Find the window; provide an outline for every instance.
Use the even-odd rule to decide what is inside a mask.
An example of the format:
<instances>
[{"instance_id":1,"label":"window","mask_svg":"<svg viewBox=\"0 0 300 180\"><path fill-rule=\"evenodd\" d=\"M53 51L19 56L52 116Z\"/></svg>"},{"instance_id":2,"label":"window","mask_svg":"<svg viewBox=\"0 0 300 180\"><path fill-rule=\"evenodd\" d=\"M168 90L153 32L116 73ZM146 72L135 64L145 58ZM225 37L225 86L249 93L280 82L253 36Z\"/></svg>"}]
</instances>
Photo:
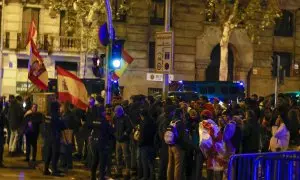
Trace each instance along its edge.
<instances>
[{"instance_id":1,"label":"window","mask_svg":"<svg viewBox=\"0 0 300 180\"><path fill-rule=\"evenodd\" d=\"M290 73L292 61L292 60L291 56L292 57L291 53L278 52L274 52L274 56L279 55L280 57L280 64L283 70L285 70L285 73L286 77L290 77L291 74Z\"/></svg>"},{"instance_id":2,"label":"window","mask_svg":"<svg viewBox=\"0 0 300 180\"><path fill-rule=\"evenodd\" d=\"M68 29L68 25L64 22L68 21L68 14L67 16L66 11L61 11L60 14L60 36L68 37L69 36L73 36L74 33L73 32L69 32ZM75 15L76 14L72 15L75 16Z\"/></svg>"},{"instance_id":3,"label":"window","mask_svg":"<svg viewBox=\"0 0 300 180\"><path fill-rule=\"evenodd\" d=\"M113 19L114 21L121 22L125 22L126 20L126 9L125 11L123 7L122 9L122 5L125 5L126 4L126 0L113 0L112 3Z\"/></svg>"},{"instance_id":4,"label":"window","mask_svg":"<svg viewBox=\"0 0 300 180\"><path fill-rule=\"evenodd\" d=\"M27 37L32 20L34 20L34 21L36 25L37 31L39 30L39 12L40 10L36 8L30 8L24 7L23 10L22 31L22 35L19 40L21 40L21 48L25 48L26 44L25 44L27 40Z\"/></svg>"},{"instance_id":5,"label":"window","mask_svg":"<svg viewBox=\"0 0 300 180\"><path fill-rule=\"evenodd\" d=\"M208 89L208 94L212 94L215 93L215 87L211 86L207 87Z\"/></svg>"},{"instance_id":6,"label":"window","mask_svg":"<svg viewBox=\"0 0 300 180\"><path fill-rule=\"evenodd\" d=\"M77 62L57 62L55 63L57 67L58 66L59 66L69 71L74 72L76 73L74 74L76 74L78 67L78 66Z\"/></svg>"},{"instance_id":7,"label":"window","mask_svg":"<svg viewBox=\"0 0 300 180\"><path fill-rule=\"evenodd\" d=\"M157 95L157 94L161 95L162 93L162 88L148 88L148 93L149 97L151 95Z\"/></svg>"},{"instance_id":8,"label":"window","mask_svg":"<svg viewBox=\"0 0 300 180\"><path fill-rule=\"evenodd\" d=\"M27 59L17 59L17 68L20 69L27 69L28 67L29 60Z\"/></svg>"},{"instance_id":9,"label":"window","mask_svg":"<svg viewBox=\"0 0 300 180\"><path fill-rule=\"evenodd\" d=\"M165 4L164 2L166 1L162 0L151 0L153 1L151 9L150 23L152 25L164 25L165 8Z\"/></svg>"},{"instance_id":10,"label":"window","mask_svg":"<svg viewBox=\"0 0 300 180\"><path fill-rule=\"evenodd\" d=\"M221 88L221 93L224 94L228 94L228 88L229 87L223 86Z\"/></svg>"},{"instance_id":11,"label":"window","mask_svg":"<svg viewBox=\"0 0 300 180\"><path fill-rule=\"evenodd\" d=\"M293 36L293 32L294 28L293 29L294 24L293 19L294 19L293 15L294 17L293 13L292 13L288 11L283 11L283 15L282 16L276 23L274 35L276 36L280 36L289 37Z\"/></svg>"},{"instance_id":12,"label":"window","mask_svg":"<svg viewBox=\"0 0 300 180\"><path fill-rule=\"evenodd\" d=\"M149 42L148 57L149 58L148 65L149 68L155 68L155 42Z\"/></svg>"}]
</instances>

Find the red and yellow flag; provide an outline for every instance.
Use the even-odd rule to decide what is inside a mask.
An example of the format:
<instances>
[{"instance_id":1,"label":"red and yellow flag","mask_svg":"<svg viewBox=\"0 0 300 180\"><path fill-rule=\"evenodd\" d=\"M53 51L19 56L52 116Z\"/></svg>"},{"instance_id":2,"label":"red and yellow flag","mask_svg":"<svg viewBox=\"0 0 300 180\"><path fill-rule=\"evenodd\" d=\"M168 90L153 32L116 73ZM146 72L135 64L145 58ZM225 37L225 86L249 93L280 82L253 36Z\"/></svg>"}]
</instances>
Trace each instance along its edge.
<instances>
[{"instance_id":1,"label":"red and yellow flag","mask_svg":"<svg viewBox=\"0 0 300 180\"><path fill-rule=\"evenodd\" d=\"M88 97L88 93L85 86L81 80L75 75L68 71L58 66L56 67L57 71L57 76L58 74L57 80L58 92L59 100L63 102L69 101L70 102L75 106L83 110L87 110L85 109L88 108L89 103Z\"/></svg>"},{"instance_id":2,"label":"red and yellow flag","mask_svg":"<svg viewBox=\"0 0 300 180\"><path fill-rule=\"evenodd\" d=\"M127 68L133 61L134 60L123 48L122 53L122 61L121 63L122 65L120 69L114 71L114 73L112 77L113 80L118 80L123 74Z\"/></svg>"},{"instance_id":3,"label":"red and yellow flag","mask_svg":"<svg viewBox=\"0 0 300 180\"><path fill-rule=\"evenodd\" d=\"M30 57L28 68L29 70L28 75L28 79L39 88L43 90L47 90L48 88L48 74L44 64L43 61L42 57L40 55L36 45L37 33L37 29L35 24L32 20L29 30L27 40L27 44L26 48L27 52Z\"/></svg>"}]
</instances>

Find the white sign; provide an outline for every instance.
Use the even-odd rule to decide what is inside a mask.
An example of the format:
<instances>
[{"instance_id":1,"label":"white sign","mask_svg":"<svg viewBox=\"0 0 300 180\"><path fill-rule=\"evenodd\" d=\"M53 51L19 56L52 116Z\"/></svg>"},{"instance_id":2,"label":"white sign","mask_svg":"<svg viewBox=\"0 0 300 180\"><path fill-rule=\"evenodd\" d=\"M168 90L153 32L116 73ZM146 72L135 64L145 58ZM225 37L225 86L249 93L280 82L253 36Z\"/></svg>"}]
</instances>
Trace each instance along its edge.
<instances>
[{"instance_id":1,"label":"white sign","mask_svg":"<svg viewBox=\"0 0 300 180\"><path fill-rule=\"evenodd\" d=\"M158 32L156 33L155 50L155 57L156 71L159 72L167 73L171 73L173 69L173 48L174 36L173 32Z\"/></svg>"},{"instance_id":2,"label":"white sign","mask_svg":"<svg viewBox=\"0 0 300 180\"><path fill-rule=\"evenodd\" d=\"M155 73L147 73L147 77L146 77L148 81L158 81L162 82L163 80L163 74ZM169 81L173 81L174 79L174 75L170 74L169 77Z\"/></svg>"}]
</instances>

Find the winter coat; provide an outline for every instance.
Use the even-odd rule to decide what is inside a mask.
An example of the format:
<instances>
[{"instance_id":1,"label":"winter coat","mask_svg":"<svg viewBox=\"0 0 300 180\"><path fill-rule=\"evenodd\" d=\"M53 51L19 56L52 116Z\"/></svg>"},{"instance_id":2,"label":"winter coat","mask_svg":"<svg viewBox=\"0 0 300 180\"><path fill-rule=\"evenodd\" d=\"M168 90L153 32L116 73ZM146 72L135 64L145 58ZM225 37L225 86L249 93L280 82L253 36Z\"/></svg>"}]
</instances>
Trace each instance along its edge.
<instances>
[{"instance_id":1,"label":"winter coat","mask_svg":"<svg viewBox=\"0 0 300 180\"><path fill-rule=\"evenodd\" d=\"M218 126L213 120L209 119L210 120L203 120L199 125L199 129L200 143L199 141L200 148L207 159L207 169L215 170L216 171L220 171L224 169L225 163L224 158L225 152L225 148L223 140L223 136L221 131Z\"/></svg>"},{"instance_id":2,"label":"winter coat","mask_svg":"<svg viewBox=\"0 0 300 180\"><path fill-rule=\"evenodd\" d=\"M21 126L23 118L24 113L22 108L20 104L16 101L12 101L10 105L8 111L8 119L9 125L12 130L18 130Z\"/></svg>"},{"instance_id":3,"label":"winter coat","mask_svg":"<svg viewBox=\"0 0 300 180\"><path fill-rule=\"evenodd\" d=\"M156 132L156 127L153 121L150 117L148 117L141 121L140 126L140 138L138 144L141 147L147 146L154 147L154 140Z\"/></svg>"},{"instance_id":4,"label":"winter coat","mask_svg":"<svg viewBox=\"0 0 300 180\"><path fill-rule=\"evenodd\" d=\"M272 135L273 135L270 141L270 149L272 152L281 151L286 151L288 149L290 137L290 133L286 127L284 123L281 123L279 127L277 126L273 126L272 129Z\"/></svg>"},{"instance_id":5,"label":"winter coat","mask_svg":"<svg viewBox=\"0 0 300 180\"><path fill-rule=\"evenodd\" d=\"M130 120L128 116L126 115L124 115L120 117L116 117L116 115L113 120L114 121L115 133L116 140L119 142L127 142L129 141L132 129L133 128L130 122Z\"/></svg>"},{"instance_id":6,"label":"winter coat","mask_svg":"<svg viewBox=\"0 0 300 180\"><path fill-rule=\"evenodd\" d=\"M102 149L109 148L111 138L113 135L114 131L113 127L109 124L109 122L102 117L101 118L95 119L89 123L92 123L88 125L92 130L92 143L96 143L98 147L99 147Z\"/></svg>"},{"instance_id":7,"label":"winter coat","mask_svg":"<svg viewBox=\"0 0 300 180\"><path fill-rule=\"evenodd\" d=\"M226 152L230 154L234 154L239 152L239 149L241 141L242 135L240 127L239 127L235 121L231 121L225 126L223 134L223 139L225 143L226 148Z\"/></svg>"},{"instance_id":8,"label":"winter coat","mask_svg":"<svg viewBox=\"0 0 300 180\"><path fill-rule=\"evenodd\" d=\"M251 119L246 120L245 124L243 125L242 132L242 153L257 153L259 150L259 142L260 138L259 136L260 130L259 125L256 118L256 114L255 117L251 117Z\"/></svg>"},{"instance_id":9,"label":"winter coat","mask_svg":"<svg viewBox=\"0 0 300 180\"><path fill-rule=\"evenodd\" d=\"M40 128L40 124L42 123L44 119L44 115L42 113L38 112L32 112L30 109L25 115L24 119L26 120L24 121L26 125L25 126L25 133L28 134L34 135L38 136Z\"/></svg>"}]
</instances>

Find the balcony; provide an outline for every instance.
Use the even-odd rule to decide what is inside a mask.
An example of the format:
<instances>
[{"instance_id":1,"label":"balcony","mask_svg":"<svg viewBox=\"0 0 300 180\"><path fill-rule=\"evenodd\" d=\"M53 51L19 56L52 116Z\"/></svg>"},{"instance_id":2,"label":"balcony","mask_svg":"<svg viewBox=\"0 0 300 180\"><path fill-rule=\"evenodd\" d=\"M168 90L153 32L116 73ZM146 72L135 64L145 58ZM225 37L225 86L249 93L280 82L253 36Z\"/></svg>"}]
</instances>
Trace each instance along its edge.
<instances>
[{"instance_id":1,"label":"balcony","mask_svg":"<svg viewBox=\"0 0 300 180\"><path fill-rule=\"evenodd\" d=\"M81 42L80 38L58 36L56 36L49 34L39 34L37 38L37 48L42 52L49 52L47 53L56 52L80 52ZM26 48L27 34L18 33L14 32L7 32L5 33L4 42L4 48L14 50L25 50Z\"/></svg>"}]
</instances>

